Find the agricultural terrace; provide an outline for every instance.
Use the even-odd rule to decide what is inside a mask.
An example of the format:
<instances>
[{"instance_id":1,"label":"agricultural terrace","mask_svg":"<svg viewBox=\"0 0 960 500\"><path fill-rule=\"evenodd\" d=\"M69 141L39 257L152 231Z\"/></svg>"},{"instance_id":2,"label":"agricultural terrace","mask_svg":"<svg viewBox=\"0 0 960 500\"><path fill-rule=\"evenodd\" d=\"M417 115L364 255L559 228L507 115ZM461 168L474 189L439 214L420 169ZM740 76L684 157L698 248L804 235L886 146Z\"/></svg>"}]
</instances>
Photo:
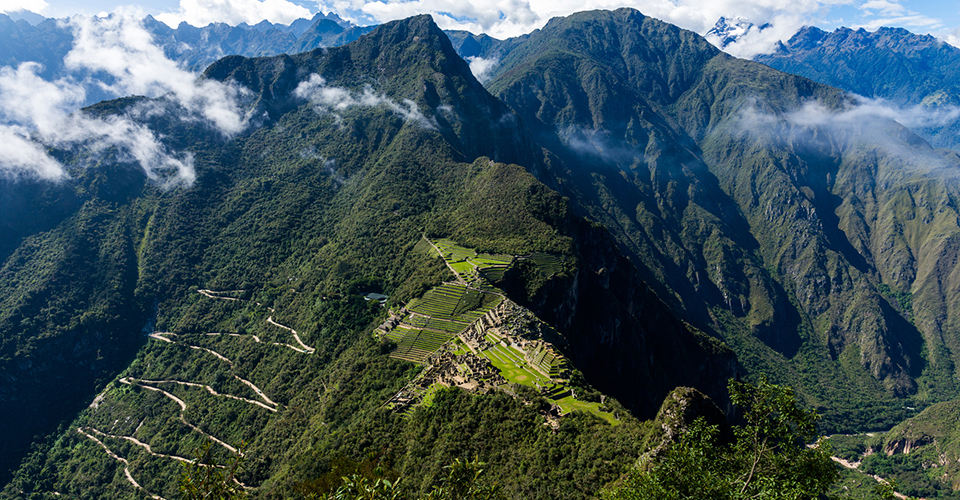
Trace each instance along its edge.
<instances>
[{"instance_id":1,"label":"agricultural terrace","mask_svg":"<svg viewBox=\"0 0 960 500\"><path fill-rule=\"evenodd\" d=\"M458 283L445 283L428 291L423 297L413 300L407 307L408 313L397 326L386 332L384 336L397 344L397 348L390 356L422 364L433 353L483 316L504 299L499 294L477 290Z\"/></svg>"},{"instance_id":2,"label":"agricultural terrace","mask_svg":"<svg viewBox=\"0 0 960 500\"><path fill-rule=\"evenodd\" d=\"M475 282L482 283L481 276L488 276L492 274L502 276L503 272L514 260L514 256L506 255L478 254L475 250L459 246L454 242L448 239L440 239L435 241L427 240L438 252L450 268L457 276L459 281L464 283Z\"/></svg>"}]
</instances>

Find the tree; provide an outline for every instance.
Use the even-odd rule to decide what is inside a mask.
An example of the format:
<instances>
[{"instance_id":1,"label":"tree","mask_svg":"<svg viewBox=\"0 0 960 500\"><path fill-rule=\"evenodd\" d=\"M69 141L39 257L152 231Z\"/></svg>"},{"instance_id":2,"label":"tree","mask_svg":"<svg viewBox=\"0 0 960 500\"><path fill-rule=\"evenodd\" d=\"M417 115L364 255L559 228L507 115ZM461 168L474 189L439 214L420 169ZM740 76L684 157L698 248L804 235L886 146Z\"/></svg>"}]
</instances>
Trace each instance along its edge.
<instances>
[{"instance_id":1,"label":"tree","mask_svg":"<svg viewBox=\"0 0 960 500\"><path fill-rule=\"evenodd\" d=\"M242 468L244 457L243 452L244 444L239 445L237 453L233 455L223 464L219 463L212 451L212 441L207 441L194 452L196 458L192 461L183 464L179 482L179 486L181 498L191 500L237 500L246 498L246 493L241 484L237 482L236 475Z\"/></svg>"},{"instance_id":2,"label":"tree","mask_svg":"<svg viewBox=\"0 0 960 500\"><path fill-rule=\"evenodd\" d=\"M816 422L820 419L816 412L803 410L798 404L791 388L768 383L762 376L756 386L731 380L728 385L732 401L743 411L745 424L733 428L734 440L722 444L718 425L709 425L701 418L696 419L662 455L638 466L621 484L602 493L603 498L611 500L670 499L771 499L796 500L817 498L839 479L839 474L826 446L817 441Z\"/></svg>"},{"instance_id":3,"label":"tree","mask_svg":"<svg viewBox=\"0 0 960 500\"><path fill-rule=\"evenodd\" d=\"M439 486L435 486L422 500L500 500L504 498L497 485L481 485L479 481L484 472L483 463L476 460L465 460L455 459L453 463L444 466L444 475ZM369 478L359 474L342 477L342 482L337 490L325 495L312 494L306 498L315 498L323 500L404 500L416 498L400 488L401 478L391 481L383 477ZM376 475L380 476L382 472L378 469Z\"/></svg>"}]
</instances>

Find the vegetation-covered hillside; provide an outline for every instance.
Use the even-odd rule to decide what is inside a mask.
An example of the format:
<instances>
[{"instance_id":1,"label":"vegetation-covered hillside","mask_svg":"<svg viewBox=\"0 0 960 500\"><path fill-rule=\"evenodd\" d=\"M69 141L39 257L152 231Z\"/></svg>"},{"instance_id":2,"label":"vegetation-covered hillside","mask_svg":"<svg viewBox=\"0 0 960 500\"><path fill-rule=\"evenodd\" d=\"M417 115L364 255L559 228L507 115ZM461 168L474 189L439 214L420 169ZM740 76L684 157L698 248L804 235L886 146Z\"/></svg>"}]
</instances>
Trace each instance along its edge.
<instances>
[{"instance_id":1,"label":"vegetation-covered hillside","mask_svg":"<svg viewBox=\"0 0 960 500\"><path fill-rule=\"evenodd\" d=\"M556 158L548 182L607 227L679 316L731 345L748 371L768 373L778 381L793 384L808 403L821 409L830 428L851 430L891 426L904 416L904 399L921 405L955 396L956 341L952 325L956 320L952 242L960 233L955 210L957 158L936 150L893 121L856 119L855 102L841 91L724 54L698 36L626 8L612 12L596 11L555 19L510 50L486 85L518 114Z\"/></svg>"},{"instance_id":2,"label":"vegetation-covered hillside","mask_svg":"<svg viewBox=\"0 0 960 500\"><path fill-rule=\"evenodd\" d=\"M178 465L206 438L216 438L221 452L246 441L247 471L239 479L269 495L292 496L296 483L320 477L338 453L360 461L370 452L400 471L433 471L417 476L425 489L451 459L481 457L496 472L529 468L527 481L511 481L512 497L585 497L619 474L642 445L640 425L610 400L624 424L613 427L597 416L573 414L554 429L542 425L543 402L531 387L483 397L441 391L430 405L402 419L383 405L417 373L416 365L390 359L391 346L373 341L373 329L384 320L387 309L360 296L372 292L388 296L386 307L398 309L449 277L441 259L414 251L423 236L448 238L490 254L552 256L509 267L497 281L518 303L534 303L565 340L563 351L586 376L575 385L590 395L590 381L620 380L612 393L643 413L679 384L719 388L736 372L733 353L674 318L619 253L604 230L571 212L567 201L510 161L538 167L541 154L512 113L483 89L428 16L388 24L342 48L260 59L226 58L208 68L205 78L230 80L251 89L250 114L263 117L259 127L228 141L202 125L156 116L149 123L164 133L168 145L194 152L198 178L192 187L163 190L130 165L81 168L80 157L62 153L75 179L37 191L34 199L70 193L57 221L23 225L24 239L6 261L4 338L11 351L3 371L12 374L10 401L25 411L4 416L20 436L50 432L61 418L65 424L29 456L8 490L108 496L173 495ZM101 365L84 364L95 354L78 349L73 337L99 347L84 325L114 334ZM123 113L143 101L131 99L101 104L88 113ZM443 444L447 431L427 424L466 426ZM11 447L6 460L20 457L26 440ZM58 363L75 366L70 380L63 380ZM70 423L73 414L96 397L96 402ZM69 271L97 267L99 275Z\"/></svg>"},{"instance_id":3,"label":"vegetation-covered hillside","mask_svg":"<svg viewBox=\"0 0 960 500\"><path fill-rule=\"evenodd\" d=\"M0 204L3 228L14 237L0 242L0 400L15 411L1 413L3 497L175 497L181 469L200 450L221 463L243 463L232 484L262 498L319 497L337 489L343 475L403 481L402 494L417 497L442 485L451 464L485 462L481 486L510 498L583 498L674 491L677 464L701 463L725 498L788 490L793 498L814 498L835 480L835 469L814 441L819 410L821 431L865 431L892 427L915 410L957 397L957 235L958 157L939 151L893 121L856 119L855 100L840 90L722 54L703 38L626 8L553 19L543 29L509 42L454 34L459 49L501 59L484 88L449 39L426 15L386 24L344 46L273 57L226 57L208 66L200 82L240 87L245 130L224 136L180 107L175 97L118 99L86 108L80 116L131 120L158 133L165 149L191 161L197 175L179 183L150 179L120 148L50 147L70 175L58 183L7 178Z\"/></svg>"}]
</instances>

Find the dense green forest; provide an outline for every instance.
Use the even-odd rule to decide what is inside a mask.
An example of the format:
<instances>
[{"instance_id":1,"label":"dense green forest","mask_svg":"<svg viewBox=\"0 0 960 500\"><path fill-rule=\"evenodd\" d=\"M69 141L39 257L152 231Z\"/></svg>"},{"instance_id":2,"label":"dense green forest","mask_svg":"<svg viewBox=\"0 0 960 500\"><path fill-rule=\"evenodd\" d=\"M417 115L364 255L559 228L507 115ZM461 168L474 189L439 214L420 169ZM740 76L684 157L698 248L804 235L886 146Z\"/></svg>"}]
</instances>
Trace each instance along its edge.
<instances>
[{"instance_id":1,"label":"dense green forest","mask_svg":"<svg viewBox=\"0 0 960 500\"><path fill-rule=\"evenodd\" d=\"M244 86L250 127L233 138L173 113L134 114L143 108L177 110L169 98L130 97L83 109L94 116L139 116L171 150L190 152L197 176L191 185L154 182L118 150L54 149L71 178L58 184L7 180L18 194L0 199L15 240L0 243L1 400L15 411L2 414L4 498L175 498L220 468L197 469L193 459L241 466L213 482L258 498L315 498L377 488L410 498L437 498L462 485L477 495L510 498L631 498L694 497L709 484L719 498L874 495L875 479L835 466L819 433L882 431L958 396L953 363L957 339L945 334L954 320L949 283L935 290L930 263L952 263L950 240L959 232L950 202L934 214L923 196L950 201L956 186L929 172L899 169L907 160L858 140L860 131L792 123L789 111L812 99L835 111L849 103L840 91L723 55L700 37L627 9L557 18L539 32L515 41L486 89L427 15L387 24L345 46L267 58L226 57L208 67L202 78ZM953 443L947 429L934 441L893 428L882 445L837 438L837 452L879 477L894 476L914 494L949 493L948 476L918 472L930 462L894 443ZM426 384L414 405L392 405L407 386L427 379L433 352L402 358L397 346L410 339L407 348L447 345L457 374L486 373L487 385ZM889 121L899 145L955 168L956 161ZM741 120L761 106L777 135L760 134ZM886 183L867 194L855 186L872 174ZM906 212L935 216L935 230ZM408 334L380 335L397 320Z\"/></svg>"}]
</instances>

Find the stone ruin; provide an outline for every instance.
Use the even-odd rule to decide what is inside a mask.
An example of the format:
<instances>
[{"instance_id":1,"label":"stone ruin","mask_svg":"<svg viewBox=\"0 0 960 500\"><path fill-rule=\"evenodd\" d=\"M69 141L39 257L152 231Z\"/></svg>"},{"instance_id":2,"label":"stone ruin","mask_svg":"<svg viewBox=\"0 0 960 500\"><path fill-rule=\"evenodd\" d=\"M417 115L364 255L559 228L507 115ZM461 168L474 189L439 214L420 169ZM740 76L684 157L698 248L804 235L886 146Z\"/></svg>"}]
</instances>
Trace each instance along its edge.
<instances>
[{"instance_id":1,"label":"stone ruin","mask_svg":"<svg viewBox=\"0 0 960 500\"><path fill-rule=\"evenodd\" d=\"M387 319L379 326L375 330L379 338L383 338L387 334L399 325L408 312L405 307L398 312L394 312L393 310L389 310Z\"/></svg>"},{"instance_id":2,"label":"stone ruin","mask_svg":"<svg viewBox=\"0 0 960 500\"><path fill-rule=\"evenodd\" d=\"M491 310L460 334L460 338L476 353L492 347L491 338L522 351L529 364L549 377L534 359L537 354L546 350L555 358L564 358L552 346L563 341L562 337L552 328L541 320L530 310L505 298L499 305Z\"/></svg>"},{"instance_id":3,"label":"stone ruin","mask_svg":"<svg viewBox=\"0 0 960 500\"><path fill-rule=\"evenodd\" d=\"M433 355L428 361L428 367L424 371L418 385L422 388L427 388L435 382L443 385L460 387L468 390L486 393L498 386L507 382L492 365L488 360L471 352L457 355L447 349Z\"/></svg>"}]
</instances>

